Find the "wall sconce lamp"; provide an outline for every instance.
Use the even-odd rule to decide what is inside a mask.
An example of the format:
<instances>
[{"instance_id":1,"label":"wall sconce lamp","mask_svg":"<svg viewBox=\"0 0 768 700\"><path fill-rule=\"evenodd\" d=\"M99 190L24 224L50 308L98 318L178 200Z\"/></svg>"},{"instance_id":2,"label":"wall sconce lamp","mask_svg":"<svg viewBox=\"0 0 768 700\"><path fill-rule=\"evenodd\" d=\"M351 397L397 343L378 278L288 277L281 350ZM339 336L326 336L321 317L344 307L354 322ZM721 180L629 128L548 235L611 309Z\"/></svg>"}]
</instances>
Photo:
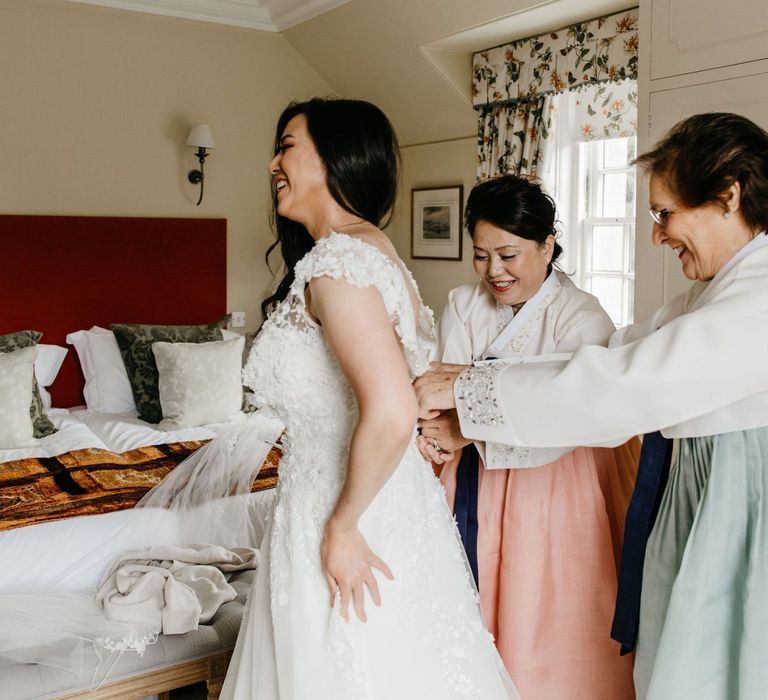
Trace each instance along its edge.
<instances>
[{"instance_id":1,"label":"wall sconce lamp","mask_svg":"<svg viewBox=\"0 0 768 700\"><path fill-rule=\"evenodd\" d=\"M198 158L200 164L200 168L189 171L188 175L188 179L191 183L200 185L200 192L197 204L199 206L203 197L204 185L204 161L209 154L206 149L214 149L214 142L211 129L208 125L203 124L199 124L192 127L186 141L187 146L197 147L196 157Z\"/></svg>"}]
</instances>

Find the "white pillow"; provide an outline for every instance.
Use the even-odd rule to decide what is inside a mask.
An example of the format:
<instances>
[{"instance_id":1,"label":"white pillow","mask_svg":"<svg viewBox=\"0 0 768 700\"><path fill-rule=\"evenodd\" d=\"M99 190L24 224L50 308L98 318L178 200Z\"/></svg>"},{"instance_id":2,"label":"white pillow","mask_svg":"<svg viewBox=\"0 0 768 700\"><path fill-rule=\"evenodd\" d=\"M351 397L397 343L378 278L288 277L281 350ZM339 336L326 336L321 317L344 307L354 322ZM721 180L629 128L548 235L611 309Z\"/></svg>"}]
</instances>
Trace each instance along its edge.
<instances>
[{"instance_id":1,"label":"white pillow","mask_svg":"<svg viewBox=\"0 0 768 700\"><path fill-rule=\"evenodd\" d=\"M44 344L37 344L38 352L34 365L35 376L40 388L48 387L53 383L60 369L64 359L68 351L68 348L56 345Z\"/></svg>"},{"instance_id":2,"label":"white pillow","mask_svg":"<svg viewBox=\"0 0 768 700\"><path fill-rule=\"evenodd\" d=\"M61 346L46 344L37 344L38 352L34 365L34 371L42 403L45 409L50 409L52 406L51 395L46 389L55 381L64 359L69 349Z\"/></svg>"},{"instance_id":3,"label":"white pillow","mask_svg":"<svg viewBox=\"0 0 768 700\"><path fill-rule=\"evenodd\" d=\"M164 419L157 426L164 431L243 419L242 408L241 362L245 339L242 335L235 339L198 343L179 343L157 342L152 344L159 375L159 396Z\"/></svg>"},{"instance_id":4,"label":"white pillow","mask_svg":"<svg viewBox=\"0 0 768 700\"><path fill-rule=\"evenodd\" d=\"M89 330L70 333L65 340L75 347L85 379L84 395L88 409L108 413L136 412L136 407L131 387L119 349L113 333L109 330L94 326Z\"/></svg>"},{"instance_id":5,"label":"white pillow","mask_svg":"<svg viewBox=\"0 0 768 700\"><path fill-rule=\"evenodd\" d=\"M33 394L34 361L37 355L37 348L33 346L7 353L0 353L0 449L27 447L36 445L37 441L34 437L32 420L30 414L30 406Z\"/></svg>"},{"instance_id":6,"label":"white pillow","mask_svg":"<svg viewBox=\"0 0 768 700\"><path fill-rule=\"evenodd\" d=\"M38 386L38 389L42 404L47 413L47 411L52 408L52 398L50 394L47 389L41 386Z\"/></svg>"}]
</instances>

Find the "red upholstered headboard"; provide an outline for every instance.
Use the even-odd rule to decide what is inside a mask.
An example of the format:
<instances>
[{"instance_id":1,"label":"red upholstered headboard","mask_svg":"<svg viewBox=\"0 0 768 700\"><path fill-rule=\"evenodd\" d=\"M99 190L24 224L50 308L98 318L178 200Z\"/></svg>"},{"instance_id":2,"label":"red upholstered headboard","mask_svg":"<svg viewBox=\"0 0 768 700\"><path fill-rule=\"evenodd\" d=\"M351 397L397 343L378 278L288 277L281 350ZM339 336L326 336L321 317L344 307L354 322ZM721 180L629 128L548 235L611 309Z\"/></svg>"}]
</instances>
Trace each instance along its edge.
<instances>
[{"instance_id":1,"label":"red upholstered headboard","mask_svg":"<svg viewBox=\"0 0 768 700\"><path fill-rule=\"evenodd\" d=\"M44 335L41 342L66 346L65 336L73 331L120 322L175 324L208 323L226 314L226 219L129 218L64 216L24 216L0 215L0 335L23 329L40 330ZM74 348L69 352L56 380L50 389L54 406L82 405L83 378Z\"/></svg>"}]
</instances>

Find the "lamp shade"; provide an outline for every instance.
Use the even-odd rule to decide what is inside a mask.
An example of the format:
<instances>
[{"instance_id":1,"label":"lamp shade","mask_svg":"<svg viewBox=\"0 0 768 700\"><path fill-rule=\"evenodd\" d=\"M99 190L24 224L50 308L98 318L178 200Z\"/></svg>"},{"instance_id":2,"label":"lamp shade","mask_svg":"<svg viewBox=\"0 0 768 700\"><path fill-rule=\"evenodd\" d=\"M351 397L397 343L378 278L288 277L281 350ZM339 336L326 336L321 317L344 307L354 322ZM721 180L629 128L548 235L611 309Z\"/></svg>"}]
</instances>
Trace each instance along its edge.
<instances>
[{"instance_id":1,"label":"lamp shade","mask_svg":"<svg viewBox=\"0 0 768 700\"><path fill-rule=\"evenodd\" d=\"M200 147L212 149L214 148L214 142L212 132L209 126L205 124L200 124L193 126L186 141L186 145L189 146Z\"/></svg>"}]
</instances>

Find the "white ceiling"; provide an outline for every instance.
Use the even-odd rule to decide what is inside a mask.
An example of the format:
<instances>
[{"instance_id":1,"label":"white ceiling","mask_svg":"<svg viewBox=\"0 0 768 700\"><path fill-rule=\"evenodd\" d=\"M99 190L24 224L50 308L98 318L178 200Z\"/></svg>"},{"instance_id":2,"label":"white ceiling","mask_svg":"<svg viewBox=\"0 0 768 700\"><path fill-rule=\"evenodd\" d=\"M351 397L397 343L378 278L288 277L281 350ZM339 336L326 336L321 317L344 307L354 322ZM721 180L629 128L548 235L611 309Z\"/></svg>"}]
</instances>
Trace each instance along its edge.
<instances>
[{"instance_id":1,"label":"white ceiling","mask_svg":"<svg viewBox=\"0 0 768 700\"><path fill-rule=\"evenodd\" d=\"M121 9L225 24L276 32L280 32L344 4L350 0L72 0L72 1Z\"/></svg>"}]
</instances>

